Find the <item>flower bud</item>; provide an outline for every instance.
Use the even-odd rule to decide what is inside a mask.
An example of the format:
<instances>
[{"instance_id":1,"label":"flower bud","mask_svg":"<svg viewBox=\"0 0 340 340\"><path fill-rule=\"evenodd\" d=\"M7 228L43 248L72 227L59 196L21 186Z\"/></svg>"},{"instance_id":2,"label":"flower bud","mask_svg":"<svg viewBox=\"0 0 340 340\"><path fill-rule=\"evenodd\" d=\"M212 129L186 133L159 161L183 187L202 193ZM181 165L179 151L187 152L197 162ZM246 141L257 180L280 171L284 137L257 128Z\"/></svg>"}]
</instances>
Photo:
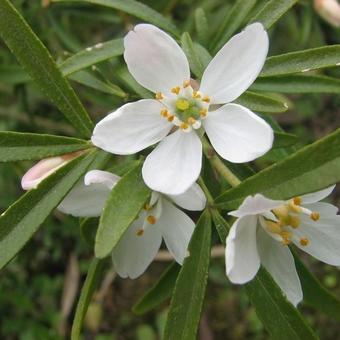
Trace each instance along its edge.
<instances>
[{"instance_id":1,"label":"flower bud","mask_svg":"<svg viewBox=\"0 0 340 340\"><path fill-rule=\"evenodd\" d=\"M330 24L336 27L340 27L340 5L338 1L336 0L314 0L314 7L317 13Z\"/></svg>"}]
</instances>

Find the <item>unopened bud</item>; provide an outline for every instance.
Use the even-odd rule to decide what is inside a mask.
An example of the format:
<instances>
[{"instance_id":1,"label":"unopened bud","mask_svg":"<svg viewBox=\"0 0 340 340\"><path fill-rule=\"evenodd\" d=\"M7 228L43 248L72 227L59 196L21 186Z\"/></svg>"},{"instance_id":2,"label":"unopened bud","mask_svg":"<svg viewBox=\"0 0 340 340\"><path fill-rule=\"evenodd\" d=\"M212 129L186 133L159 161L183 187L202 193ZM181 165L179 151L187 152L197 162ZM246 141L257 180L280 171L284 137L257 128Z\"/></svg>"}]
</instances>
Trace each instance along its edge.
<instances>
[{"instance_id":1,"label":"unopened bud","mask_svg":"<svg viewBox=\"0 0 340 340\"><path fill-rule=\"evenodd\" d=\"M340 27L340 5L338 1L336 0L314 0L314 7L317 13L330 24L336 27Z\"/></svg>"}]
</instances>

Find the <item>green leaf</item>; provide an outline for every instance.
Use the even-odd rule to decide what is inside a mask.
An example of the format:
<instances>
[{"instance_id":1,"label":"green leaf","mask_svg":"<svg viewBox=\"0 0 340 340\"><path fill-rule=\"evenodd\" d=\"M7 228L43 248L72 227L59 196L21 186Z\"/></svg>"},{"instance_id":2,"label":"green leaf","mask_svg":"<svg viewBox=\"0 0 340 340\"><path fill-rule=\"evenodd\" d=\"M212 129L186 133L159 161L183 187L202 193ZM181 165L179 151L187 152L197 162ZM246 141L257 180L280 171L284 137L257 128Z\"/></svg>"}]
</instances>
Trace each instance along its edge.
<instances>
[{"instance_id":1,"label":"green leaf","mask_svg":"<svg viewBox=\"0 0 340 340\"><path fill-rule=\"evenodd\" d=\"M208 272L210 259L211 237L211 218L209 212L205 210L199 220L189 245L190 256L185 259L177 279L172 298L167 321L164 333L164 339L180 339L184 340L195 339L200 318L208 276Z\"/></svg>"},{"instance_id":2,"label":"green leaf","mask_svg":"<svg viewBox=\"0 0 340 340\"><path fill-rule=\"evenodd\" d=\"M61 63L59 67L65 77L71 74L93 65L106 60L122 55L124 51L123 41L124 40L120 38L97 44L91 47L89 47L73 55Z\"/></svg>"},{"instance_id":3,"label":"green leaf","mask_svg":"<svg viewBox=\"0 0 340 340\"><path fill-rule=\"evenodd\" d=\"M178 30L175 26L170 20L148 6L140 2L133 0L52 0L53 3L72 3L93 4L103 6L121 11L122 11L145 21L155 25L177 36L179 36Z\"/></svg>"},{"instance_id":4,"label":"green leaf","mask_svg":"<svg viewBox=\"0 0 340 340\"><path fill-rule=\"evenodd\" d=\"M206 15L204 9L198 7L195 11L195 28L197 33L198 39L200 43L205 44L206 41L208 37L209 31L209 27Z\"/></svg>"},{"instance_id":5,"label":"green leaf","mask_svg":"<svg viewBox=\"0 0 340 340\"><path fill-rule=\"evenodd\" d=\"M95 237L99 223L99 218L95 217L91 217L87 218L81 218L79 219L80 229L80 234L83 239L87 244L93 248L94 246L95 241Z\"/></svg>"},{"instance_id":6,"label":"green leaf","mask_svg":"<svg viewBox=\"0 0 340 340\"><path fill-rule=\"evenodd\" d=\"M237 0L233 6L224 17L224 19L221 23L218 31L215 36L211 45L211 49L213 52L215 55L218 51L231 37L241 26L244 20L250 12L258 0L250 0L246 1L242 0Z\"/></svg>"},{"instance_id":7,"label":"green leaf","mask_svg":"<svg viewBox=\"0 0 340 340\"><path fill-rule=\"evenodd\" d=\"M92 133L93 124L83 106L68 82L62 75L55 62L45 47L19 13L10 3L8 0L4 0L0 2L0 34L2 38L21 64L39 87L42 92L46 94L65 116L84 137L90 137Z\"/></svg>"},{"instance_id":8,"label":"green leaf","mask_svg":"<svg viewBox=\"0 0 340 340\"><path fill-rule=\"evenodd\" d=\"M181 267L175 262L174 262L166 269L160 277L158 281L147 291L145 295L141 297L137 303L132 308L133 312L139 315L144 314L149 311L153 309L162 303L170 297L175 285L177 277Z\"/></svg>"},{"instance_id":9,"label":"green leaf","mask_svg":"<svg viewBox=\"0 0 340 340\"><path fill-rule=\"evenodd\" d=\"M236 209L241 203L246 196L258 193L262 193L266 197L274 199L288 199L298 195L317 191L340 181L340 128L333 133L299 150L282 161L275 164L261 171L245 180L238 186L227 191L216 199L216 203L222 207L228 209Z\"/></svg>"},{"instance_id":10,"label":"green leaf","mask_svg":"<svg viewBox=\"0 0 340 340\"><path fill-rule=\"evenodd\" d=\"M141 170L142 164L140 164L131 170L124 176L122 178L112 190L109 197L106 202L105 207L100 219L100 224L96 235L95 248L95 254L97 258L103 258L109 255L121 238L126 230L136 218L150 194L150 190L144 183L141 174Z\"/></svg>"},{"instance_id":11,"label":"green leaf","mask_svg":"<svg viewBox=\"0 0 340 340\"><path fill-rule=\"evenodd\" d=\"M303 75L287 75L289 76L268 77L262 78L258 78L255 83L251 86L250 90L265 91L270 92L293 93L329 93L340 94L340 80L335 78L325 76L313 75L309 76Z\"/></svg>"},{"instance_id":12,"label":"green leaf","mask_svg":"<svg viewBox=\"0 0 340 340\"><path fill-rule=\"evenodd\" d=\"M196 50L189 34L189 33L186 32L182 34L181 41L181 45L188 59L192 72L199 78L201 78L203 74L204 70L204 66L201 61L201 60L197 54Z\"/></svg>"},{"instance_id":13,"label":"green leaf","mask_svg":"<svg viewBox=\"0 0 340 340\"><path fill-rule=\"evenodd\" d=\"M85 156L81 156L71 161L41 182L37 188L29 191L7 209L0 217L0 269L4 267L20 250L34 234L52 211L86 171L98 154L96 150Z\"/></svg>"},{"instance_id":14,"label":"green leaf","mask_svg":"<svg viewBox=\"0 0 340 340\"><path fill-rule=\"evenodd\" d=\"M23 160L34 160L61 155L73 152L90 148L92 145L86 141L74 138L30 133L8 132L0 132L0 162L11 162Z\"/></svg>"},{"instance_id":15,"label":"green leaf","mask_svg":"<svg viewBox=\"0 0 340 340\"><path fill-rule=\"evenodd\" d=\"M310 272L299 258L299 257L294 254L295 263L297 270L301 283L303 291L304 298L304 302L310 306L330 317L335 319L340 320L340 303L339 299L322 286L316 277Z\"/></svg>"},{"instance_id":16,"label":"green leaf","mask_svg":"<svg viewBox=\"0 0 340 340\"><path fill-rule=\"evenodd\" d=\"M81 292L80 297L78 301L74 318L72 326L71 336L71 340L79 340L84 319L90 302L94 292L101 278L103 270L105 266L105 260L99 260L94 258L91 263L83 286Z\"/></svg>"},{"instance_id":17,"label":"green leaf","mask_svg":"<svg viewBox=\"0 0 340 340\"><path fill-rule=\"evenodd\" d=\"M269 113L281 113L287 111L288 107L288 104L264 95L257 94L249 91L247 91L235 100L235 102L244 106L251 110L256 112Z\"/></svg>"},{"instance_id":18,"label":"green leaf","mask_svg":"<svg viewBox=\"0 0 340 340\"><path fill-rule=\"evenodd\" d=\"M275 134L273 146L272 148L281 148L291 146L297 143L298 139L297 136L292 134L280 132L275 131L274 134Z\"/></svg>"},{"instance_id":19,"label":"green leaf","mask_svg":"<svg viewBox=\"0 0 340 340\"><path fill-rule=\"evenodd\" d=\"M285 297L280 289L269 274L264 268L260 268L256 276L253 280L246 284L246 291L251 302L256 308L256 313L271 336L272 339L279 340L298 339L302 340L309 339L318 339L317 335L312 330L298 311Z\"/></svg>"},{"instance_id":20,"label":"green leaf","mask_svg":"<svg viewBox=\"0 0 340 340\"><path fill-rule=\"evenodd\" d=\"M251 19L249 23L257 22L261 22L266 29L268 29L276 22L293 6L297 3L297 0L269 0L271 1L267 1L266 5Z\"/></svg>"},{"instance_id":21,"label":"green leaf","mask_svg":"<svg viewBox=\"0 0 340 340\"><path fill-rule=\"evenodd\" d=\"M266 62L262 71L259 76L264 77L283 75L291 74L301 72L305 72L318 69L338 66L340 62L340 45L333 45L316 48L274 56L267 58Z\"/></svg>"},{"instance_id":22,"label":"green leaf","mask_svg":"<svg viewBox=\"0 0 340 340\"><path fill-rule=\"evenodd\" d=\"M267 330L270 334L272 339L278 340L297 339L303 340L306 339L317 339L317 337L303 318L297 309L290 303L286 299L281 290L265 269L261 268L254 279L245 285L248 296L255 309L258 316ZM212 215L214 224L218 232L221 242L225 245L226 239L230 226L216 209L212 209Z\"/></svg>"}]
</instances>

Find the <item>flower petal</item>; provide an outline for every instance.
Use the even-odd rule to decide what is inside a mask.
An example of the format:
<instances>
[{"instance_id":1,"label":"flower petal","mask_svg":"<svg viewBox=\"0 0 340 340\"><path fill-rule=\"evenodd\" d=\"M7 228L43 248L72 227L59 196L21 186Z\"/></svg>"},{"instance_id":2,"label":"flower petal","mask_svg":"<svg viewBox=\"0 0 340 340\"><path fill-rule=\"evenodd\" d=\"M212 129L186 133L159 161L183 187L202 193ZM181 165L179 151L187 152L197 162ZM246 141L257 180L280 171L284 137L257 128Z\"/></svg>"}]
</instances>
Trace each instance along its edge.
<instances>
[{"instance_id":1,"label":"flower petal","mask_svg":"<svg viewBox=\"0 0 340 340\"><path fill-rule=\"evenodd\" d=\"M260 194L256 194L255 196L247 196L238 209L234 211L229 212L228 214L236 217L241 217L249 215L255 215L267 213L271 210L277 207L283 203L283 201L273 200L267 198Z\"/></svg>"},{"instance_id":2,"label":"flower petal","mask_svg":"<svg viewBox=\"0 0 340 340\"><path fill-rule=\"evenodd\" d=\"M201 83L200 90L204 95L209 95L213 104L222 104L230 102L239 97L255 80L263 67L268 51L269 42L267 34L263 27L260 23L255 23L246 27L244 31L236 35L227 42L208 65L203 75Z\"/></svg>"},{"instance_id":3,"label":"flower petal","mask_svg":"<svg viewBox=\"0 0 340 340\"><path fill-rule=\"evenodd\" d=\"M320 219L316 221L311 220L308 216L301 216L301 224L298 228L294 230L294 233L298 238L293 240L296 246L318 259L331 265L340 266L340 215L330 216L320 214ZM299 241L300 238L307 238L309 241L308 245L302 246Z\"/></svg>"},{"instance_id":4,"label":"flower petal","mask_svg":"<svg viewBox=\"0 0 340 340\"><path fill-rule=\"evenodd\" d=\"M257 223L257 216L246 216L236 220L229 232L226 242L226 273L231 282L239 284L242 284L252 280L258 271L260 266L260 259L258 254L256 241Z\"/></svg>"},{"instance_id":5,"label":"flower petal","mask_svg":"<svg viewBox=\"0 0 340 340\"><path fill-rule=\"evenodd\" d=\"M160 247L162 239L160 231L154 226L150 226L144 230L143 235L137 235L138 230L142 228L144 222L145 214L141 214L140 218L131 225L124 234L122 238L114 249L112 254L113 266L120 277L125 278L129 277L129 278L134 279L143 274L155 257Z\"/></svg>"},{"instance_id":6,"label":"flower petal","mask_svg":"<svg viewBox=\"0 0 340 340\"><path fill-rule=\"evenodd\" d=\"M144 181L149 187L155 191L161 192L165 194L176 195L184 193L197 179L200 173L202 160L202 143L194 131L189 133L179 130L166 137L147 157L144 163L142 171Z\"/></svg>"},{"instance_id":7,"label":"flower petal","mask_svg":"<svg viewBox=\"0 0 340 340\"><path fill-rule=\"evenodd\" d=\"M160 111L165 107L160 102L150 99L146 99L135 102L126 104L100 121L95 127L92 138L92 143L105 151L122 155L133 154L142 150L149 146L158 142L164 138L169 132L172 126L165 118L160 115Z\"/></svg>"},{"instance_id":8,"label":"flower petal","mask_svg":"<svg viewBox=\"0 0 340 340\"><path fill-rule=\"evenodd\" d=\"M295 306L302 300L303 296L301 285L295 266L294 259L288 247L273 239L261 228L259 228L258 235L258 250L262 264L268 271L287 297L288 300Z\"/></svg>"},{"instance_id":9,"label":"flower petal","mask_svg":"<svg viewBox=\"0 0 340 340\"><path fill-rule=\"evenodd\" d=\"M163 31L152 25L148 24L139 24L134 27L134 30L128 33L124 40L124 48L125 46L124 58L127 64L129 71L137 81L144 87L154 92L161 92L165 93L170 92L171 88L182 85L183 81L190 79L190 71L188 62L185 54L173 38Z\"/></svg>"},{"instance_id":10,"label":"flower petal","mask_svg":"<svg viewBox=\"0 0 340 340\"><path fill-rule=\"evenodd\" d=\"M261 156L271 149L274 137L272 128L262 119L246 108L240 105L234 104L227 104L215 111L209 113L207 117L203 122L204 127L213 147L221 157L234 163L241 163L251 161Z\"/></svg>"},{"instance_id":11,"label":"flower petal","mask_svg":"<svg viewBox=\"0 0 340 340\"><path fill-rule=\"evenodd\" d=\"M325 198L331 194L335 187L335 185L334 185L325 189L312 193L301 196L302 201L302 205L306 204L313 203L320 201Z\"/></svg>"},{"instance_id":12,"label":"flower petal","mask_svg":"<svg viewBox=\"0 0 340 340\"><path fill-rule=\"evenodd\" d=\"M62 201L58 207L61 212L78 217L93 217L100 216L104 207L107 198L112 188L119 181L119 177L109 172L97 170L94 170L87 173L84 179L81 179Z\"/></svg>"},{"instance_id":13,"label":"flower petal","mask_svg":"<svg viewBox=\"0 0 340 340\"><path fill-rule=\"evenodd\" d=\"M160 229L165 242L168 249L175 259L179 264L183 264L184 259L187 255L188 245L195 227L195 223L183 212L176 207L170 202L163 198L162 201L162 212L160 217L155 226Z\"/></svg>"},{"instance_id":14,"label":"flower petal","mask_svg":"<svg viewBox=\"0 0 340 340\"><path fill-rule=\"evenodd\" d=\"M194 183L189 189L182 194L178 195L167 195L175 204L184 209L194 211L200 211L204 209L206 205L206 198L204 193L200 186L196 183Z\"/></svg>"}]
</instances>

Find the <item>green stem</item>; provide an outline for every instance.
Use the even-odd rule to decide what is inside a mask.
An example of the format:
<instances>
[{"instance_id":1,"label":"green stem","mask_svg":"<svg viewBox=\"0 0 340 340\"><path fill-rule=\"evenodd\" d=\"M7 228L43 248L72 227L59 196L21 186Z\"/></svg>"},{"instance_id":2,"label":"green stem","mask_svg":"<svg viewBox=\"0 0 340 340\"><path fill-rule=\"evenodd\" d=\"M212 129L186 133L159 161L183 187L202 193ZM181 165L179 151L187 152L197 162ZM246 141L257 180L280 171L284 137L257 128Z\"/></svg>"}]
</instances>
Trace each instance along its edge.
<instances>
[{"instance_id":1,"label":"green stem","mask_svg":"<svg viewBox=\"0 0 340 340\"><path fill-rule=\"evenodd\" d=\"M234 187L238 186L241 182L235 174L224 164L210 144L206 137L202 137L203 149L203 151L205 155L212 165L221 176L226 179L227 182L233 187Z\"/></svg>"},{"instance_id":2,"label":"green stem","mask_svg":"<svg viewBox=\"0 0 340 340\"><path fill-rule=\"evenodd\" d=\"M209 191L209 190L201 177L199 177L198 182L204 193L207 199L209 206L213 206L214 204L214 200L212 196Z\"/></svg>"}]
</instances>

